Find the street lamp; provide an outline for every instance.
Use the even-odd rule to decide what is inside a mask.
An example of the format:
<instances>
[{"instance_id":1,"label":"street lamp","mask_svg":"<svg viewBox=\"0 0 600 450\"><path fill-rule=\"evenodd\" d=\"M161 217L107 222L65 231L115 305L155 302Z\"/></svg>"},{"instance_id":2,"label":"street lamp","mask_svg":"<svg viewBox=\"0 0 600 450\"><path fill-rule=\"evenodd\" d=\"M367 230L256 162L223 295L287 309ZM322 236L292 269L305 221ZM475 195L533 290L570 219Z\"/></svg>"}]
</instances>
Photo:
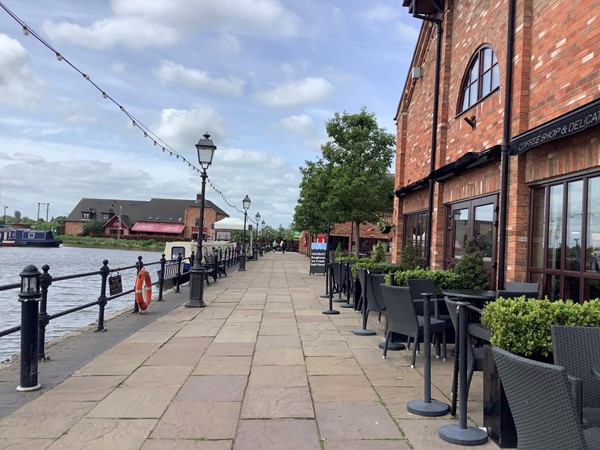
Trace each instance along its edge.
<instances>
[{"instance_id":1,"label":"street lamp","mask_svg":"<svg viewBox=\"0 0 600 450\"><path fill-rule=\"evenodd\" d=\"M262 225L262 229L261 242L263 250L264 250L265 246L265 241L264 237L265 233L265 222L266 221L262 220L261 225Z\"/></svg>"},{"instance_id":2,"label":"street lamp","mask_svg":"<svg viewBox=\"0 0 600 450\"><path fill-rule=\"evenodd\" d=\"M256 230L256 245L258 248L258 255L262 257L261 250L259 239L259 226L261 217L259 212L257 212L255 216L256 224L257 225Z\"/></svg>"},{"instance_id":3,"label":"street lamp","mask_svg":"<svg viewBox=\"0 0 600 450\"><path fill-rule=\"evenodd\" d=\"M207 176L207 168L211 165L216 147L211 139L209 134L206 132L196 145L199 163L202 168L201 178L202 180L200 209L200 216L198 226L197 244L196 253L193 266L190 270L190 283L189 300L184 307L193 308L206 307L203 297L205 270L202 264L202 250L205 201L205 188Z\"/></svg>"},{"instance_id":4,"label":"street lamp","mask_svg":"<svg viewBox=\"0 0 600 450\"><path fill-rule=\"evenodd\" d=\"M250 206L251 202L250 198L246 195L242 202L243 203L244 215L243 235L242 244L242 251L240 256L240 260L239 267L238 271L245 271L246 253L246 244L245 246L246 238L246 230L247 212Z\"/></svg>"},{"instance_id":5,"label":"street lamp","mask_svg":"<svg viewBox=\"0 0 600 450\"><path fill-rule=\"evenodd\" d=\"M8 206L3 206L4 210L4 213L3 224L6 224L6 211L8 208Z\"/></svg>"}]
</instances>

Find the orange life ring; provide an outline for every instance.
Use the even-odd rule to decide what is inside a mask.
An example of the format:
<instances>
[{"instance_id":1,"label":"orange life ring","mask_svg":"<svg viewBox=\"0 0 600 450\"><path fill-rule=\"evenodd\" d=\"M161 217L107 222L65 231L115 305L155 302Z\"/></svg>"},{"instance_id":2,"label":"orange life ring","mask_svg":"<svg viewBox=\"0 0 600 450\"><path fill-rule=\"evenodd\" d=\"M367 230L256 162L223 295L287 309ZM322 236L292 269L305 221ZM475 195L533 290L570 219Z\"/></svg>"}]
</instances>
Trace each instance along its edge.
<instances>
[{"instance_id":1,"label":"orange life ring","mask_svg":"<svg viewBox=\"0 0 600 450\"><path fill-rule=\"evenodd\" d=\"M149 272L142 268L138 273L135 285L135 299L136 303L141 311L146 311L150 303L152 294L152 285L151 278Z\"/></svg>"}]
</instances>

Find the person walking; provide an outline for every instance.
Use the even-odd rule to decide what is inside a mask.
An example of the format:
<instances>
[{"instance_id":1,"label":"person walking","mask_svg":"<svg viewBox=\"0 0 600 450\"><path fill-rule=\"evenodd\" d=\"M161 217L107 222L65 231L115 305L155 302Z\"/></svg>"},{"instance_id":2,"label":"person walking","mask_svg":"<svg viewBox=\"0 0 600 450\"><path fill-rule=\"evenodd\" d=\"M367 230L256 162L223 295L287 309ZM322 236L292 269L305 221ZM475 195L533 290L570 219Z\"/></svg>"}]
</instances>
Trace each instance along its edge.
<instances>
[{"instance_id":1,"label":"person walking","mask_svg":"<svg viewBox=\"0 0 600 450\"><path fill-rule=\"evenodd\" d=\"M285 253L286 249L286 241L282 240L280 244L281 249L282 253Z\"/></svg>"},{"instance_id":2,"label":"person walking","mask_svg":"<svg viewBox=\"0 0 600 450\"><path fill-rule=\"evenodd\" d=\"M278 246L277 242L274 238L274 241L272 242L272 246L274 253L277 249L277 245Z\"/></svg>"}]
</instances>

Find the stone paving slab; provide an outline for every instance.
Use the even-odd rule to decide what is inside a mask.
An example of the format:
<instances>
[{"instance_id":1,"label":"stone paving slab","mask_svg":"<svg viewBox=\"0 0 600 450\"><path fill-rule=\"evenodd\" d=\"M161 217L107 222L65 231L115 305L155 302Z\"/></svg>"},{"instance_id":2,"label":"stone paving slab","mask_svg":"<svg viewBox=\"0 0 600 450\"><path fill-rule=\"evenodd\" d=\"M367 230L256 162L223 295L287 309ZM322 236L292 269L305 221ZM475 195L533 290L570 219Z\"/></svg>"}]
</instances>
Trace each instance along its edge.
<instances>
[{"instance_id":1,"label":"stone paving slab","mask_svg":"<svg viewBox=\"0 0 600 450\"><path fill-rule=\"evenodd\" d=\"M92 449L279 450L365 450L458 448L439 439L438 426L458 421L449 416L434 419L417 416L406 411L406 401L423 398L423 355L417 357L417 368L410 368L411 351L389 352L385 361L377 344L383 341L384 322L379 323L373 313L367 326L377 331L375 336L356 336L351 331L361 328L360 313L333 303L340 315L323 315L329 300L322 298L325 278L308 275L308 257L292 254L268 254L257 261L248 262L246 273L234 270L205 289L206 308L184 308L190 289L183 285L181 293L171 293L147 315L122 315L118 320L139 326L93 358L81 358L80 365L55 386L0 421L0 449ZM448 403L452 362L434 359L432 363L432 396ZM481 375L476 373L471 386L468 425L481 425L482 409ZM167 302L177 302L180 306L166 309ZM124 326L108 322L107 330ZM482 448L497 448L492 442ZM65 349L74 347L66 340Z\"/></svg>"}]
</instances>

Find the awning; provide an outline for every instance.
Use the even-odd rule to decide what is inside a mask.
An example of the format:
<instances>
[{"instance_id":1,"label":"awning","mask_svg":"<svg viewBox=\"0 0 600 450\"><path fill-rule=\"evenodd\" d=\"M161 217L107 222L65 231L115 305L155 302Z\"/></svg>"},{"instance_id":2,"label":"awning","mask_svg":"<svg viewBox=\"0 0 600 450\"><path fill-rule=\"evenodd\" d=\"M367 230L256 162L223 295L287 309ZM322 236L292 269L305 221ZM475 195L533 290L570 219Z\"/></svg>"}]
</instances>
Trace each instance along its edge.
<instances>
[{"instance_id":1,"label":"awning","mask_svg":"<svg viewBox=\"0 0 600 450\"><path fill-rule=\"evenodd\" d=\"M185 228L185 224L160 223L138 222L132 226L131 231L136 232L150 232L154 233L175 234L181 234Z\"/></svg>"},{"instance_id":2,"label":"awning","mask_svg":"<svg viewBox=\"0 0 600 450\"><path fill-rule=\"evenodd\" d=\"M423 188L429 184L429 176L419 180L411 184L398 189L395 191L395 195L399 198L405 196L409 193L419 190Z\"/></svg>"},{"instance_id":3,"label":"awning","mask_svg":"<svg viewBox=\"0 0 600 450\"><path fill-rule=\"evenodd\" d=\"M431 178L439 182L443 182L451 178L462 174L468 171L486 164L492 161L500 159L501 151L501 146L495 146L480 152L468 152L455 161L437 169L430 174Z\"/></svg>"}]
</instances>

